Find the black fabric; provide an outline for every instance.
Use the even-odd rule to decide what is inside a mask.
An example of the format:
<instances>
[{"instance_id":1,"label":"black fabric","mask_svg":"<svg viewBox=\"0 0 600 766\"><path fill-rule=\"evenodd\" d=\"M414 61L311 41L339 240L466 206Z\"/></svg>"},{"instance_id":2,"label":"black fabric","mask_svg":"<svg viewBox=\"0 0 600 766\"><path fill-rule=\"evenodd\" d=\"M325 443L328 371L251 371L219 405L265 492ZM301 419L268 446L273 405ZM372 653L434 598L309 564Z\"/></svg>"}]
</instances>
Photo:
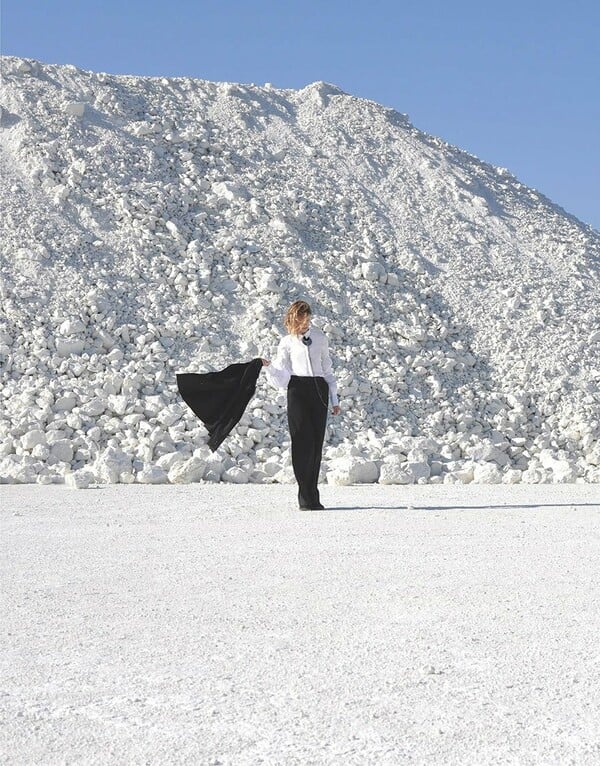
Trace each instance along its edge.
<instances>
[{"instance_id":1,"label":"black fabric","mask_svg":"<svg viewBox=\"0 0 600 766\"><path fill-rule=\"evenodd\" d=\"M292 375L287 388L288 422L291 439L291 450L293 469L299 487L298 498L299 506L307 508L315 507L320 504L318 482L327 417L327 404L329 392L328 384L322 376L306 377Z\"/></svg>"},{"instance_id":2,"label":"black fabric","mask_svg":"<svg viewBox=\"0 0 600 766\"><path fill-rule=\"evenodd\" d=\"M262 359L256 358L250 362L232 364L220 371L201 374L191 373L182 373L176 375L178 389L183 399L205 425L209 433L208 445L212 451L216 451L225 438L239 421L256 389L256 383L262 367Z\"/></svg>"}]
</instances>

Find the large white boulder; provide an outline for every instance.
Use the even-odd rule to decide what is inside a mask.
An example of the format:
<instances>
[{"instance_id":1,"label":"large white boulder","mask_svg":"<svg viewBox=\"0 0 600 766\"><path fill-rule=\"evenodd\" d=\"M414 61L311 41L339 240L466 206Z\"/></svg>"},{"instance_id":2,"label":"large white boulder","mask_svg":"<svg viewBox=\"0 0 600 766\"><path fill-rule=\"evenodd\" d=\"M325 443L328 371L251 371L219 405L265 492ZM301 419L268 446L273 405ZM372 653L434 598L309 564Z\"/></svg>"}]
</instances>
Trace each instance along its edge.
<instances>
[{"instance_id":1,"label":"large white boulder","mask_svg":"<svg viewBox=\"0 0 600 766\"><path fill-rule=\"evenodd\" d=\"M553 483L574 483L577 477L577 468L575 462L564 458L556 458L551 450L547 449L542 449L538 454L538 458L543 468L550 472Z\"/></svg>"},{"instance_id":2,"label":"large white boulder","mask_svg":"<svg viewBox=\"0 0 600 766\"><path fill-rule=\"evenodd\" d=\"M479 462L481 463L476 463L473 469L473 482L481 484L495 484L502 483L502 473L497 464L493 462Z\"/></svg>"},{"instance_id":3,"label":"large white boulder","mask_svg":"<svg viewBox=\"0 0 600 766\"><path fill-rule=\"evenodd\" d=\"M89 488L90 484L94 483L96 479L93 471L87 468L83 468L74 472L70 472L65 475L65 486L76 489L84 489Z\"/></svg>"},{"instance_id":4,"label":"large white boulder","mask_svg":"<svg viewBox=\"0 0 600 766\"><path fill-rule=\"evenodd\" d=\"M132 457L116 447L107 447L95 460L92 467L100 483L114 484L117 483L131 483L129 478L132 473Z\"/></svg>"},{"instance_id":5,"label":"large white boulder","mask_svg":"<svg viewBox=\"0 0 600 766\"><path fill-rule=\"evenodd\" d=\"M179 452L169 452L159 457L156 461L156 465L168 472L175 465L183 462L186 460L186 456Z\"/></svg>"},{"instance_id":6,"label":"large white boulder","mask_svg":"<svg viewBox=\"0 0 600 766\"><path fill-rule=\"evenodd\" d=\"M171 484L186 484L200 481L202 479L206 465L206 461L198 456L193 456L185 460L175 462L168 471L168 479Z\"/></svg>"},{"instance_id":7,"label":"large white boulder","mask_svg":"<svg viewBox=\"0 0 600 766\"><path fill-rule=\"evenodd\" d=\"M136 482L144 484L164 484L168 483L168 474L164 469L157 465L145 465L136 475Z\"/></svg>"},{"instance_id":8,"label":"large white boulder","mask_svg":"<svg viewBox=\"0 0 600 766\"><path fill-rule=\"evenodd\" d=\"M428 480L431 474L431 470L429 466L426 462L414 462L408 461L402 462L390 461L386 461L382 463L380 470L379 483L384 484L411 484L418 483L420 479L422 483Z\"/></svg>"},{"instance_id":9,"label":"large white boulder","mask_svg":"<svg viewBox=\"0 0 600 766\"><path fill-rule=\"evenodd\" d=\"M89 417L96 417L100 415L105 412L107 405L107 401L102 399L99 397L94 397L80 407L83 414Z\"/></svg>"},{"instance_id":10,"label":"large white boulder","mask_svg":"<svg viewBox=\"0 0 600 766\"><path fill-rule=\"evenodd\" d=\"M379 475L379 469L376 462L356 456L349 456L333 459L329 464L327 474L327 483L338 485L348 485L360 483L373 483L377 482Z\"/></svg>"},{"instance_id":11,"label":"large white boulder","mask_svg":"<svg viewBox=\"0 0 600 766\"><path fill-rule=\"evenodd\" d=\"M50 448L50 456L59 461L70 463L73 459L73 445L69 439L60 439L52 444Z\"/></svg>"},{"instance_id":12,"label":"large white boulder","mask_svg":"<svg viewBox=\"0 0 600 766\"><path fill-rule=\"evenodd\" d=\"M520 483L522 478L522 471L519 469L509 469L503 474L502 479L502 483L507 484L513 484Z\"/></svg>"},{"instance_id":13,"label":"large white boulder","mask_svg":"<svg viewBox=\"0 0 600 766\"><path fill-rule=\"evenodd\" d=\"M509 465L510 461L509 456L495 445L487 443L483 443L475 446L470 450L467 450L466 454L474 461L480 463L486 464L484 463L494 462L501 466Z\"/></svg>"},{"instance_id":14,"label":"large white boulder","mask_svg":"<svg viewBox=\"0 0 600 766\"><path fill-rule=\"evenodd\" d=\"M85 341L80 339L76 339L56 338L56 348L59 355L67 357L71 354L76 354L78 355L83 353L85 348Z\"/></svg>"},{"instance_id":15,"label":"large white boulder","mask_svg":"<svg viewBox=\"0 0 600 766\"><path fill-rule=\"evenodd\" d=\"M57 412L64 412L72 410L77 404L78 400L75 394L71 393L70 394L66 394L57 398L55 404L54 402L53 410Z\"/></svg>"},{"instance_id":16,"label":"large white boulder","mask_svg":"<svg viewBox=\"0 0 600 766\"><path fill-rule=\"evenodd\" d=\"M526 470L525 469L522 473L521 479L523 483L544 483L548 481L549 472L537 461L531 461Z\"/></svg>"},{"instance_id":17,"label":"large white boulder","mask_svg":"<svg viewBox=\"0 0 600 766\"><path fill-rule=\"evenodd\" d=\"M45 432L39 429L32 429L21 437L21 446L25 449L33 449L37 445L47 445L47 438Z\"/></svg>"},{"instance_id":18,"label":"large white boulder","mask_svg":"<svg viewBox=\"0 0 600 766\"><path fill-rule=\"evenodd\" d=\"M443 483L460 483L467 484L473 482L474 478L474 474L475 464L471 462L467 461L459 466L455 467L443 474Z\"/></svg>"},{"instance_id":19,"label":"large white boulder","mask_svg":"<svg viewBox=\"0 0 600 766\"><path fill-rule=\"evenodd\" d=\"M184 409L178 403L172 404L158 412L157 417L158 422L162 424L166 429L178 421L179 421L184 413Z\"/></svg>"},{"instance_id":20,"label":"large white boulder","mask_svg":"<svg viewBox=\"0 0 600 766\"><path fill-rule=\"evenodd\" d=\"M22 455L8 455L0 461L0 484L25 483L23 484L35 483L38 476L44 468L43 464L30 456Z\"/></svg>"},{"instance_id":21,"label":"large white boulder","mask_svg":"<svg viewBox=\"0 0 600 766\"><path fill-rule=\"evenodd\" d=\"M251 473L238 466L234 466L224 471L221 477L222 481L233 483L242 484L248 483Z\"/></svg>"},{"instance_id":22,"label":"large white boulder","mask_svg":"<svg viewBox=\"0 0 600 766\"><path fill-rule=\"evenodd\" d=\"M107 408L112 412L119 416L122 416L126 414L130 406L130 401L129 397L122 395L109 395L107 401Z\"/></svg>"}]
</instances>

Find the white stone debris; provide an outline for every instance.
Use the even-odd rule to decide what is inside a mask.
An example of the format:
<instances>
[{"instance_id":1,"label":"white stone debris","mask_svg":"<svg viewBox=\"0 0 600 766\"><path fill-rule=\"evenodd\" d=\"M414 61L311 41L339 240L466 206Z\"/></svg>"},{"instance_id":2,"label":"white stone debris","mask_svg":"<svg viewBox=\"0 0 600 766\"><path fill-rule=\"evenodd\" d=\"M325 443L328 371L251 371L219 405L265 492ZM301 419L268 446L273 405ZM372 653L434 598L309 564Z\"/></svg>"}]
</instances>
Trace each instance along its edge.
<instances>
[{"instance_id":1,"label":"white stone debris","mask_svg":"<svg viewBox=\"0 0 600 766\"><path fill-rule=\"evenodd\" d=\"M317 324L327 333L342 406L341 417L329 416L320 480L333 485L356 484L600 482L600 370L599 366L600 236L511 175L416 129L405 116L321 82L295 90L195 80L179 90L166 78L117 77L5 56L3 62L3 129L0 135L2 194L0 281L0 483L65 483L76 489L104 483L293 483L285 394L270 387L261 373L255 395L239 424L214 455L207 449L207 430L181 400L175 382L176 372L205 372L259 356L272 358L283 331L283 311L297 297L310 300Z\"/></svg>"},{"instance_id":2,"label":"white stone debris","mask_svg":"<svg viewBox=\"0 0 600 766\"><path fill-rule=\"evenodd\" d=\"M65 113L71 116L83 117L85 110L86 105L85 102L70 102L65 105L64 109Z\"/></svg>"}]
</instances>

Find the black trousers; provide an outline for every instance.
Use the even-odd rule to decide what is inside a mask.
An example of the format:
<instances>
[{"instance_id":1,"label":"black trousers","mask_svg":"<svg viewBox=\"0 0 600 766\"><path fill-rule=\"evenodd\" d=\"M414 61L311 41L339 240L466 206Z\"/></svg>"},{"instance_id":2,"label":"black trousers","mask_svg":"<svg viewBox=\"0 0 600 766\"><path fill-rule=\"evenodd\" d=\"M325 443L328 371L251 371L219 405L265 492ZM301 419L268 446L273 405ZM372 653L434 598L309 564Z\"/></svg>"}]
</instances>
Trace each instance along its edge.
<instances>
[{"instance_id":1,"label":"black trousers","mask_svg":"<svg viewBox=\"0 0 600 766\"><path fill-rule=\"evenodd\" d=\"M318 481L328 409L329 386L322 376L308 377L291 375L287 390L288 422L291 439L291 454L294 473L299 486L298 501L300 506L310 507L320 504L318 488Z\"/></svg>"}]
</instances>

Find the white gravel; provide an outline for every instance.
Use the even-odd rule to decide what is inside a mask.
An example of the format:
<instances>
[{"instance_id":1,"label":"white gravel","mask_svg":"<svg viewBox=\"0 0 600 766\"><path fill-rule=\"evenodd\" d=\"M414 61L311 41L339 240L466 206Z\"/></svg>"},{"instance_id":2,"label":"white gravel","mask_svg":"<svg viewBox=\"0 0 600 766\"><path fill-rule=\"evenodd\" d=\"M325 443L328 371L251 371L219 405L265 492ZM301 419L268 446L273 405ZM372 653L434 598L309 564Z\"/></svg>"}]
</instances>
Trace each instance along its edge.
<instances>
[{"instance_id":1,"label":"white gravel","mask_svg":"<svg viewBox=\"0 0 600 766\"><path fill-rule=\"evenodd\" d=\"M196 484L183 486L105 486L79 493L62 486L11 485L1 487L3 614L0 759L7 764L458 764L597 764L600 760L600 524L600 492L595 485L448 485L322 487L325 512L296 512L293 486Z\"/></svg>"}]
</instances>

